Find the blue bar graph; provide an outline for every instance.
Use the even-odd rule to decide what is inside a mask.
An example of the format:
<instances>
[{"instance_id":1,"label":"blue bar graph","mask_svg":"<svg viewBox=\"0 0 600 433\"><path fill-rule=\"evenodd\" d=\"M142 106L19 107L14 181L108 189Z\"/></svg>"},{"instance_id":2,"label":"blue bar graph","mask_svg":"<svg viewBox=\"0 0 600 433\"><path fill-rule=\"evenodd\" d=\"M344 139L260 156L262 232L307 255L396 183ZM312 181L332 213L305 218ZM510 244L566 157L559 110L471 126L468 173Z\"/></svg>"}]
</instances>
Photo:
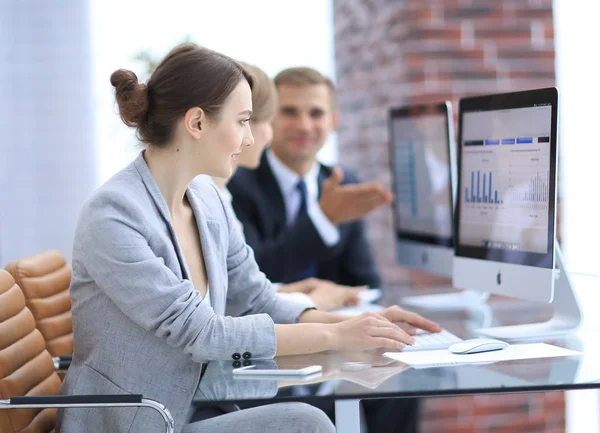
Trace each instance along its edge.
<instances>
[{"instance_id":1,"label":"blue bar graph","mask_svg":"<svg viewBox=\"0 0 600 433\"><path fill-rule=\"evenodd\" d=\"M406 146L396 148L396 168L398 176L397 183L396 201L400 204L404 204L409 206L412 216L416 218L418 211L417 201L418 197L416 178L416 161L414 144L411 142Z\"/></svg>"},{"instance_id":2,"label":"blue bar graph","mask_svg":"<svg viewBox=\"0 0 600 433\"><path fill-rule=\"evenodd\" d=\"M493 181L492 172L482 173L479 169L477 172L473 171L471 173L471 189L465 187L465 202L470 203L502 204L503 200L498 200L498 191L493 189ZM476 191L475 189L475 172L477 177ZM480 187L482 181L482 189ZM474 194L475 190L477 194Z\"/></svg>"},{"instance_id":3,"label":"blue bar graph","mask_svg":"<svg viewBox=\"0 0 600 433\"><path fill-rule=\"evenodd\" d=\"M485 173L483 176L483 202L486 203L487 203L487 200L485 196L485 190L486 192L485 185Z\"/></svg>"}]
</instances>

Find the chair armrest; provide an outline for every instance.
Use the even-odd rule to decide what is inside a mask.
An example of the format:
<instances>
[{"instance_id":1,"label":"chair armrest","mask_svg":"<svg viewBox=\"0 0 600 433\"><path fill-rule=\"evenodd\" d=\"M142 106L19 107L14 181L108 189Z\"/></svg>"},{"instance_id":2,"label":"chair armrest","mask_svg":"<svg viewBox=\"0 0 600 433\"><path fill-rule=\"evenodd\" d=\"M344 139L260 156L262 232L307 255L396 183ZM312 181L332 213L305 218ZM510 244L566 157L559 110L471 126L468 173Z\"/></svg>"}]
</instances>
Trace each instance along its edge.
<instances>
[{"instance_id":1,"label":"chair armrest","mask_svg":"<svg viewBox=\"0 0 600 433\"><path fill-rule=\"evenodd\" d=\"M72 357L70 354L69 356L65 356L53 357L54 369L57 370L67 370L69 367L72 361Z\"/></svg>"},{"instance_id":2,"label":"chair armrest","mask_svg":"<svg viewBox=\"0 0 600 433\"><path fill-rule=\"evenodd\" d=\"M136 395L120 394L118 395L82 395L48 396L14 397L9 400L11 405L31 405L35 404L40 405L73 405L96 404L118 405L127 403L140 405L143 399L143 395Z\"/></svg>"},{"instance_id":3,"label":"chair armrest","mask_svg":"<svg viewBox=\"0 0 600 433\"><path fill-rule=\"evenodd\" d=\"M154 400L146 399L141 395L125 395L89 395L45 396L19 397L14 397L8 400L0 400L0 409L43 408L72 408L95 407L148 407L158 411L161 415L165 423L166 433L174 433L174 421L168 409L162 404Z\"/></svg>"}]
</instances>

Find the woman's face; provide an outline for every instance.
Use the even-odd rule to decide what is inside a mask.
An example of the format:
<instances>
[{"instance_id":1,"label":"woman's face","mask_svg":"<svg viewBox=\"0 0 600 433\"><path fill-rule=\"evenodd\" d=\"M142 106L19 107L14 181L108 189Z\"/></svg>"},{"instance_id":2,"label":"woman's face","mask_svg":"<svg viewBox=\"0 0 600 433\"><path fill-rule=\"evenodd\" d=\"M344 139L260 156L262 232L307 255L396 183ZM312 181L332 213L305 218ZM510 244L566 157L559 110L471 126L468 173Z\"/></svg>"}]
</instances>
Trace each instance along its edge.
<instances>
[{"instance_id":1,"label":"woman's face","mask_svg":"<svg viewBox=\"0 0 600 433\"><path fill-rule=\"evenodd\" d=\"M257 168L260 163L260 159L264 149L270 144L273 133L272 127L270 121L256 122L251 121L250 125L252 134L254 138L254 146L244 148L241 154L237 158L236 162L237 166L253 169Z\"/></svg>"},{"instance_id":2,"label":"woman's face","mask_svg":"<svg viewBox=\"0 0 600 433\"><path fill-rule=\"evenodd\" d=\"M252 148L254 140L250 126L250 119L252 107L252 96L250 87L246 80L241 80L226 100L217 119L207 119L203 136L203 140L206 144L198 154L199 162L206 168L201 172L216 177L227 178L232 175L236 162L242 152Z\"/></svg>"}]
</instances>

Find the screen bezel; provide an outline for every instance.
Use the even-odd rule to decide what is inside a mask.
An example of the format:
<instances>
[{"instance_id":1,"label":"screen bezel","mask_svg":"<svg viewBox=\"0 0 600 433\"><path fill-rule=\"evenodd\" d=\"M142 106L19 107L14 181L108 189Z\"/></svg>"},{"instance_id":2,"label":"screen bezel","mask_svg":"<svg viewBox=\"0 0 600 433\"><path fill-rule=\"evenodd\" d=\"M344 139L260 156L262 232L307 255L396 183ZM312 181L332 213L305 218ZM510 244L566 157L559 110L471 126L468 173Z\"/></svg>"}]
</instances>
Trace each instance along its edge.
<instances>
[{"instance_id":1,"label":"screen bezel","mask_svg":"<svg viewBox=\"0 0 600 433\"><path fill-rule=\"evenodd\" d=\"M450 208L450 222L453 226L454 210L454 184L452 164L454 160L453 155L454 150L452 147L454 141L451 135L451 103L448 101L436 104L417 104L391 108L389 111L389 138L388 143L390 170L392 181L392 190L395 196L397 194L396 183L396 179L394 167L395 156L394 133L394 120L401 118L412 118L430 115L437 115L441 114L445 116L445 126L448 161L449 168L448 173ZM450 248L454 248L454 229L449 238L422 233L417 233L410 231L401 230L400 216L398 215L395 202L392 205L394 225L397 240L406 240L431 245L442 246Z\"/></svg>"},{"instance_id":2,"label":"screen bezel","mask_svg":"<svg viewBox=\"0 0 600 433\"><path fill-rule=\"evenodd\" d=\"M556 224L556 195L558 120L558 90L554 88L545 88L526 91L466 98L460 99L459 104L457 155L458 172L457 177L457 197L455 209L455 255L460 257L481 259L499 262L553 269L554 265L554 248ZM550 147L549 180L548 241L548 249L546 253L540 253L471 246L460 244L460 211L464 198L459 192L463 190L462 180L463 134L463 119L465 113L483 111L492 111L540 106L543 105L551 105Z\"/></svg>"}]
</instances>

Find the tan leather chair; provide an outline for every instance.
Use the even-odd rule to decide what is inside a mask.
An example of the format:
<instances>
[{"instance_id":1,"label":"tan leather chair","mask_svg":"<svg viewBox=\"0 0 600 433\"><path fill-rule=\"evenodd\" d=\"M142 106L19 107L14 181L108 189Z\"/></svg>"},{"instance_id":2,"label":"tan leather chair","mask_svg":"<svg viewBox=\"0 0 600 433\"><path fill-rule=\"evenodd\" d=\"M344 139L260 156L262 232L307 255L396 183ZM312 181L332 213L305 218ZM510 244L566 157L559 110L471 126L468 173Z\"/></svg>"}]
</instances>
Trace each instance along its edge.
<instances>
[{"instance_id":1,"label":"tan leather chair","mask_svg":"<svg viewBox=\"0 0 600 433\"><path fill-rule=\"evenodd\" d=\"M0 269L0 398L4 399L14 396L37 395L53 395L59 392L61 382L55 372L51 356L46 350L43 337L36 328L34 319L30 311L26 307L25 299L21 290L15 283L11 275ZM53 429L56 413L55 409L36 410L32 409L0 411L0 429L1 433L19 432L28 427L30 432L48 432Z\"/></svg>"},{"instance_id":2,"label":"tan leather chair","mask_svg":"<svg viewBox=\"0 0 600 433\"><path fill-rule=\"evenodd\" d=\"M71 306L69 287L71 279L71 268L62 254L57 251L48 251L12 262L7 265L6 269L13 277L24 293L27 306L33 314L37 327L46 341L46 347L50 354L55 357L71 355L73 351L73 344Z\"/></svg>"},{"instance_id":3,"label":"tan leather chair","mask_svg":"<svg viewBox=\"0 0 600 433\"><path fill-rule=\"evenodd\" d=\"M8 271L0 269L0 409L13 409L0 411L0 433L46 433L54 430L56 419L56 407L103 407L107 406L149 407L159 411L163 417L167 433L174 432L174 423L169 411L161 404L152 400L144 399L141 395L97 396L57 396L61 382L55 371L52 358L46 349L44 340L35 323L34 317L28 308L22 291Z\"/></svg>"}]
</instances>

